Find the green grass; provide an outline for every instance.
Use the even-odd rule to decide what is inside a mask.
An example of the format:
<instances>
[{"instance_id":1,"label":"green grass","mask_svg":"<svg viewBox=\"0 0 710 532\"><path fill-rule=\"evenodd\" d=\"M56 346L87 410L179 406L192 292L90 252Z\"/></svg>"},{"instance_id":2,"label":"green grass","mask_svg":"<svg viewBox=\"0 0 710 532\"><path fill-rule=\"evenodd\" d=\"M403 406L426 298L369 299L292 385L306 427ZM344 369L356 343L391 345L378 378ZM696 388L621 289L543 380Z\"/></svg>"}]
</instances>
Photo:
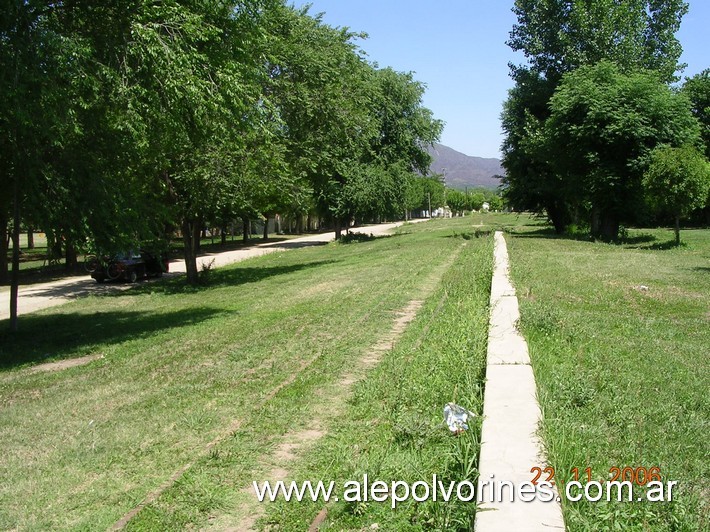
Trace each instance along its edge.
<instances>
[{"instance_id":1,"label":"green grass","mask_svg":"<svg viewBox=\"0 0 710 532\"><path fill-rule=\"evenodd\" d=\"M452 285L472 283L477 299L469 303L453 298L457 305L471 305L476 327L471 332L479 349L491 242L485 238L467 242L452 233L467 231L472 219L405 226L400 235L347 245L332 244L265 256L211 272L209 286L198 289L185 288L179 279L146 285L118 294L91 298L22 317L19 335L0 337L0 448L0 529L101 529L111 525L185 464L197 459L196 467L130 524L136 528L205 526L213 515L229 511L233 494L248 482L261 457L287 429L303 426L324 401L316 392L333 384L390 329L395 312L422 293L422 286L444 269L452 254L467 244L454 270L467 274L446 282ZM401 376L406 396L391 388L387 401L405 416L398 424L405 432L407 416L425 424L445 450L451 443L433 423L440 418L444 399L471 397L471 409L477 408L479 391L465 389L479 374L480 368L431 376L445 332L439 331L417 349L426 350L428 371L407 367ZM39 362L76 358L85 355L103 355L91 364L51 373L34 373L30 368ZM206 443L221 436L236 419L242 425L205 458ZM443 293L439 291L424 307L427 314L435 311ZM480 266L478 276L471 278L463 257ZM217 463L217 482L208 464ZM296 376L271 398L269 393ZM464 346L469 333L467 328L459 342ZM470 317L463 314L460 323L468 326ZM463 360L461 351L448 364Z\"/></svg>"},{"instance_id":2,"label":"green grass","mask_svg":"<svg viewBox=\"0 0 710 532\"><path fill-rule=\"evenodd\" d=\"M464 480L476 481L481 417L472 420L471 429L459 437L453 437L443 423L443 405L453 400L481 416L488 321L488 302L492 269L492 242L490 238L468 242L418 316L397 345L370 376L358 385L333 430L301 464L294 478L298 480L337 480L340 487L349 480L362 480L364 474L389 484L395 480L408 482L431 481L434 474L445 483ZM431 502L421 504L409 500L392 511L387 503L358 503L338 502L329 507L327 530L364 530L375 522L384 530L426 529L471 530L475 514L475 504ZM305 530L323 505L309 503L296 504L281 502L269 512L263 523L286 530Z\"/></svg>"},{"instance_id":3,"label":"green grass","mask_svg":"<svg viewBox=\"0 0 710 532\"><path fill-rule=\"evenodd\" d=\"M365 473L380 480L476 479L480 417L462 437L451 437L442 423L442 405L453 400L480 414L492 246L488 231L506 229L513 275L521 305L521 327L529 343L544 417L542 436L558 480L568 480L570 469L592 467L595 479L606 480L610 467L661 467L663 479L680 483L673 503L562 503L569 530L707 530L708 426L708 346L710 342L710 230L683 230L684 247L671 248L672 232L631 230L624 244L611 245L555 236L542 222L524 215L478 214L471 217L405 226L397 236L276 253L210 272L209 285L198 289L186 288L179 279L147 284L119 294L94 297L22 317L19 336L0 335L0 529L106 529L185 464L195 465L128 524L130 530L221 528L237 521L254 498L244 489L273 469L270 457L289 438L316 423L326 435L301 451L288 466L289 480L357 480ZM469 529L476 510L474 504L402 503L394 513L387 503L347 504L330 504L325 528L360 530L377 523L381 530ZM337 385L391 328L397 312L414 299L423 299L425 304L392 351L346 393ZM258 526L283 530L306 529L323 504L278 503L266 506ZM50 373L31 372L36 363L102 354L88 365ZM208 453L208 442L219 441Z\"/></svg>"},{"instance_id":4,"label":"green grass","mask_svg":"<svg viewBox=\"0 0 710 532\"><path fill-rule=\"evenodd\" d=\"M559 480L569 480L571 468L592 468L594 480L606 481L611 467L661 467L663 481L679 481L677 495L673 503L562 503L568 530L708 530L708 506L710 398L708 390L710 331L710 230L683 230L684 247L668 247L673 234L666 230L631 230L625 244L611 245L555 237L550 231L532 227L513 229L508 239L513 275L521 305L521 327L528 341L544 416L543 435L550 459Z\"/></svg>"}]
</instances>

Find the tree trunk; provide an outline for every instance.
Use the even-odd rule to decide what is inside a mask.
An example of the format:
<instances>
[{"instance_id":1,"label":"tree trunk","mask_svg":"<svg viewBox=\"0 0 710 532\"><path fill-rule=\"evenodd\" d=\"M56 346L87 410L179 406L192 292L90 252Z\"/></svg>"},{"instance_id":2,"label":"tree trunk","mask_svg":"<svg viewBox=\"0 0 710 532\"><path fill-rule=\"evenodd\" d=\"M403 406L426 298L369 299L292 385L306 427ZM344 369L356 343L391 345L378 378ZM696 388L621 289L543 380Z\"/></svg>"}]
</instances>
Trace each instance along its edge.
<instances>
[{"instance_id":1,"label":"tree trunk","mask_svg":"<svg viewBox=\"0 0 710 532\"><path fill-rule=\"evenodd\" d=\"M250 221L248 217L242 217L243 235L243 241L244 243L248 243L250 235Z\"/></svg>"},{"instance_id":2,"label":"tree trunk","mask_svg":"<svg viewBox=\"0 0 710 532\"><path fill-rule=\"evenodd\" d=\"M565 212L564 207L561 208L553 203L547 205L545 209L550 220L554 227L556 235L563 234L566 229L568 224L568 220Z\"/></svg>"},{"instance_id":3,"label":"tree trunk","mask_svg":"<svg viewBox=\"0 0 710 532\"><path fill-rule=\"evenodd\" d=\"M8 229L8 216L4 209L0 213L0 284L7 284L9 280L9 275L8 268L9 264L8 257L9 246Z\"/></svg>"},{"instance_id":4,"label":"tree trunk","mask_svg":"<svg viewBox=\"0 0 710 532\"><path fill-rule=\"evenodd\" d=\"M298 234L302 234L303 232L303 217L304 216L300 215L297 217L296 224L296 233Z\"/></svg>"},{"instance_id":5,"label":"tree trunk","mask_svg":"<svg viewBox=\"0 0 710 532\"><path fill-rule=\"evenodd\" d=\"M63 251L61 240L55 232L54 237L54 241L51 247L51 253L50 255L52 259L56 261L60 260L63 255Z\"/></svg>"},{"instance_id":6,"label":"tree trunk","mask_svg":"<svg viewBox=\"0 0 710 532\"><path fill-rule=\"evenodd\" d=\"M680 240L680 217L676 215L675 220L675 242L676 246L680 246L681 241Z\"/></svg>"},{"instance_id":7,"label":"tree trunk","mask_svg":"<svg viewBox=\"0 0 710 532\"><path fill-rule=\"evenodd\" d=\"M77 253L76 249L73 244L73 241L67 238L65 248L65 272L73 272L77 268L78 262L77 257Z\"/></svg>"},{"instance_id":8,"label":"tree trunk","mask_svg":"<svg viewBox=\"0 0 710 532\"><path fill-rule=\"evenodd\" d=\"M601 225L599 213L597 207L593 207L591 213L590 227L592 236L597 236L601 234Z\"/></svg>"},{"instance_id":9,"label":"tree trunk","mask_svg":"<svg viewBox=\"0 0 710 532\"><path fill-rule=\"evenodd\" d=\"M620 225L618 218L614 214L608 213L603 213L601 217L600 230L600 236L605 241L610 242L618 240L618 236Z\"/></svg>"},{"instance_id":10,"label":"tree trunk","mask_svg":"<svg viewBox=\"0 0 710 532\"><path fill-rule=\"evenodd\" d=\"M340 218L336 218L334 219L335 229L335 240L337 241L341 239L342 233L342 229L341 222Z\"/></svg>"},{"instance_id":11,"label":"tree trunk","mask_svg":"<svg viewBox=\"0 0 710 532\"><path fill-rule=\"evenodd\" d=\"M196 256L201 250L201 239L206 237L205 229L203 227L203 223L200 219L200 221L194 223L193 230L193 249Z\"/></svg>"},{"instance_id":12,"label":"tree trunk","mask_svg":"<svg viewBox=\"0 0 710 532\"><path fill-rule=\"evenodd\" d=\"M226 246L227 240L227 231L226 226L222 226L221 231L221 246Z\"/></svg>"},{"instance_id":13,"label":"tree trunk","mask_svg":"<svg viewBox=\"0 0 710 532\"><path fill-rule=\"evenodd\" d=\"M10 306L10 329L15 333L18 329L18 307L19 285L19 268L20 248L19 244L20 226L20 208L19 185L19 178L15 176L13 188L13 243L12 264L11 283Z\"/></svg>"},{"instance_id":14,"label":"tree trunk","mask_svg":"<svg viewBox=\"0 0 710 532\"><path fill-rule=\"evenodd\" d=\"M200 231L197 224L192 224L187 220L183 220L182 225L182 232L184 247L184 255L186 267L187 281L189 285L197 285L199 281L198 271L196 262L197 256L195 248L195 237L199 238Z\"/></svg>"},{"instance_id":15,"label":"tree trunk","mask_svg":"<svg viewBox=\"0 0 710 532\"><path fill-rule=\"evenodd\" d=\"M35 248L34 241L34 231L32 227L28 227L27 234L27 248L29 249L33 249Z\"/></svg>"}]
</instances>

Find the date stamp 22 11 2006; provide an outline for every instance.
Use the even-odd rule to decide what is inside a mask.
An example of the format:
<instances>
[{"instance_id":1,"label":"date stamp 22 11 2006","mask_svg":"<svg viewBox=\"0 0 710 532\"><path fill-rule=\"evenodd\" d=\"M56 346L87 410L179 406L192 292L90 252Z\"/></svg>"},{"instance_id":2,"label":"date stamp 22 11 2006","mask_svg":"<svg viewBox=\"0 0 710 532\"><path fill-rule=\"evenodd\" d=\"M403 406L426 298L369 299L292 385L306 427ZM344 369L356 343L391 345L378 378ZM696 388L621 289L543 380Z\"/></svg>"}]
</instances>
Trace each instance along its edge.
<instances>
[{"instance_id":1,"label":"date stamp 22 11 2006","mask_svg":"<svg viewBox=\"0 0 710 532\"><path fill-rule=\"evenodd\" d=\"M530 471L533 476L531 481L535 486L540 482L544 482L554 486L559 484L568 501L575 502L583 500L594 502L602 500L663 502L672 501L673 495L673 488L677 485L677 481L663 482L660 467L610 467L608 473L608 480L602 482L593 480L592 468L588 467L582 470L576 467L572 469L564 481L559 482L554 468L534 466ZM634 487L643 488L642 496L634 495Z\"/></svg>"}]
</instances>

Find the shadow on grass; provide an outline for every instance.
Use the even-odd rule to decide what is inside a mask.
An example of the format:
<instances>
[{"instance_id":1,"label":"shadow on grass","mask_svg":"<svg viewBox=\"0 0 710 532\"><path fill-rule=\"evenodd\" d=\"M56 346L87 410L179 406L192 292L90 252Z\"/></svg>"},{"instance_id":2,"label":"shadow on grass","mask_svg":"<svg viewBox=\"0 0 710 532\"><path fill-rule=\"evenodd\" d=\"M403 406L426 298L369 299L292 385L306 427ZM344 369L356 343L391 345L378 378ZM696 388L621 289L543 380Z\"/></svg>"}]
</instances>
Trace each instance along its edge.
<instances>
[{"instance_id":1,"label":"shadow on grass","mask_svg":"<svg viewBox=\"0 0 710 532\"><path fill-rule=\"evenodd\" d=\"M127 291L114 292L106 297L120 297L128 295L136 295L144 293L155 293L168 295L194 293L215 288L239 286L250 283L254 283L277 276L286 275L307 269L315 268L339 262L335 260L327 260L302 263L285 266L257 267L241 267L243 266L212 269L206 273L201 271L201 285L193 286L187 284L184 276L178 276L159 282L151 282Z\"/></svg>"},{"instance_id":2,"label":"shadow on grass","mask_svg":"<svg viewBox=\"0 0 710 532\"><path fill-rule=\"evenodd\" d=\"M640 244L656 242L658 238L653 235L647 234L641 234L635 236L623 238L620 242L621 244L630 246L637 246Z\"/></svg>"},{"instance_id":3,"label":"shadow on grass","mask_svg":"<svg viewBox=\"0 0 710 532\"><path fill-rule=\"evenodd\" d=\"M237 286L245 284L259 282L266 279L289 274L297 272L321 267L339 262L335 260L324 260L294 264L286 266L250 267L239 267L210 271L208 280L203 286L209 288L231 286Z\"/></svg>"},{"instance_id":4,"label":"shadow on grass","mask_svg":"<svg viewBox=\"0 0 710 532\"><path fill-rule=\"evenodd\" d=\"M450 235L445 235L440 238L470 240L476 238L482 238L491 236L495 231L490 229L477 229L474 231L462 232L460 233L455 231Z\"/></svg>"},{"instance_id":5,"label":"shadow on grass","mask_svg":"<svg viewBox=\"0 0 710 532\"><path fill-rule=\"evenodd\" d=\"M559 238L565 236L557 234L552 227L545 226L536 229L526 230L517 230L513 227L503 228L504 232L515 236L535 238L533 237L540 237Z\"/></svg>"},{"instance_id":6,"label":"shadow on grass","mask_svg":"<svg viewBox=\"0 0 710 532\"><path fill-rule=\"evenodd\" d=\"M627 249L654 250L667 250L676 248L675 240L659 243L656 236L649 234L640 234L622 238L616 241L606 242L605 243L623 247ZM565 240L594 243L605 241L594 239L590 234L583 232L556 234L554 229L549 227L536 230L520 232L508 232L517 238L538 238L556 240Z\"/></svg>"},{"instance_id":7,"label":"shadow on grass","mask_svg":"<svg viewBox=\"0 0 710 532\"><path fill-rule=\"evenodd\" d=\"M674 239L668 241L659 243L655 243L649 246L638 247L641 249L660 250L669 250L682 248L687 247L686 243L681 242L679 246Z\"/></svg>"},{"instance_id":8,"label":"shadow on grass","mask_svg":"<svg viewBox=\"0 0 710 532\"><path fill-rule=\"evenodd\" d=\"M20 318L20 329L16 334L5 330L0 332L0 370L14 367L21 364L32 363L50 360L55 361L84 355L80 351L85 348L147 337L162 331L196 324L226 313L222 310L205 307L195 307L182 310L164 313L155 313L132 310L123 311L111 310L90 315L82 314L27 315Z\"/></svg>"},{"instance_id":9,"label":"shadow on grass","mask_svg":"<svg viewBox=\"0 0 710 532\"><path fill-rule=\"evenodd\" d=\"M338 244L344 245L367 242L395 238L410 234L409 232L404 232L389 234L384 234L376 235L372 233L363 233L357 232L357 228L353 228L356 230L349 232L343 234Z\"/></svg>"},{"instance_id":10,"label":"shadow on grass","mask_svg":"<svg viewBox=\"0 0 710 532\"><path fill-rule=\"evenodd\" d=\"M283 241L285 242L264 245L263 248L276 248L289 250L294 249L299 249L313 247L324 246L329 242L314 241L316 242L295 242Z\"/></svg>"}]
</instances>

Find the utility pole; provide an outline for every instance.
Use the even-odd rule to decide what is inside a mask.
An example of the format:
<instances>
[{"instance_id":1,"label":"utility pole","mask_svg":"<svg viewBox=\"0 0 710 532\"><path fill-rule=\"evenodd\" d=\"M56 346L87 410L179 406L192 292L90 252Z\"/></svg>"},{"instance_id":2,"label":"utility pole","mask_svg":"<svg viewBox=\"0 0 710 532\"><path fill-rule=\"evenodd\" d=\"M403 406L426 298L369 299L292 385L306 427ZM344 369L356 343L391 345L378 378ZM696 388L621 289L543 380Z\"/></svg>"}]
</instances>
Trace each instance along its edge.
<instances>
[{"instance_id":1,"label":"utility pole","mask_svg":"<svg viewBox=\"0 0 710 532\"><path fill-rule=\"evenodd\" d=\"M446 179L446 168L442 168L442 172L444 189L444 208L448 207L447 206L447 198Z\"/></svg>"}]
</instances>

